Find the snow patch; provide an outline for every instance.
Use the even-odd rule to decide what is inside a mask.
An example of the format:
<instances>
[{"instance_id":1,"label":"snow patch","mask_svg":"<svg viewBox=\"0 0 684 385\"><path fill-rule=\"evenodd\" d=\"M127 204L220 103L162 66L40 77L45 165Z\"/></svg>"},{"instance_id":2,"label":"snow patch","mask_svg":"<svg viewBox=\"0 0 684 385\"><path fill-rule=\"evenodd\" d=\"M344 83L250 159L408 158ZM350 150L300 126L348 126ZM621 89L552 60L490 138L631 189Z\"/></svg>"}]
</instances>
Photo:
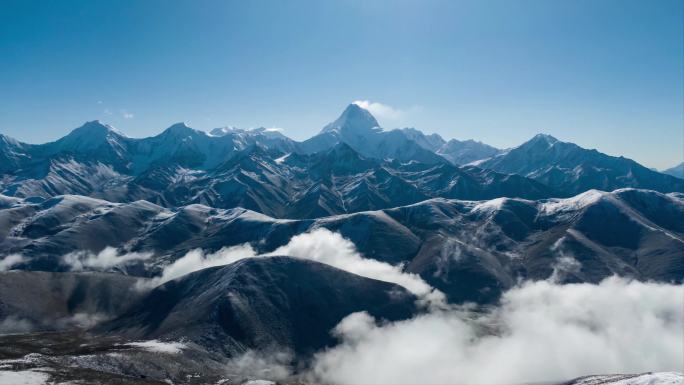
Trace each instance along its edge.
<instances>
[{"instance_id":1,"label":"snow patch","mask_svg":"<svg viewBox=\"0 0 684 385\"><path fill-rule=\"evenodd\" d=\"M573 385L679 385L684 384L684 374L676 372L661 372L657 373L648 373L633 375L625 375L621 374L617 375L599 375L583 377L573 382Z\"/></svg>"},{"instance_id":2,"label":"snow patch","mask_svg":"<svg viewBox=\"0 0 684 385\"><path fill-rule=\"evenodd\" d=\"M287 158L292 154L290 153L289 153L285 155L275 159L275 163L280 164L284 163Z\"/></svg>"},{"instance_id":3,"label":"snow patch","mask_svg":"<svg viewBox=\"0 0 684 385\"><path fill-rule=\"evenodd\" d=\"M178 342L165 342L157 340L149 340L147 341L143 341L127 343L126 345L143 349L147 351L156 353L173 354L179 354L182 350L188 348L185 344Z\"/></svg>"},{"instance_id":4,"label":"snow patch","mask_svg":"<svg viewBox=\"0 0 684 385\"><path fill-rule=\"evenodd\" d=\"M550 199L542 204L540 210L548 215L552 215L560 213L572 211L573 212L588 206L592 204L596 203L610 193L597 190L589 190L572 198L562 199Z\"/></svg>"},{"instance_id":5,"label":"snow patch","mask_svg":"<svg viewBox=\"0 0 684 385\"><path fill-rule=\"evenodd\" d=\"M0 385L42 385L48 383L49 376L45 373L40 372L32 370L18 371L8 371L0 370Z\"/></svg>"}]
</instances>

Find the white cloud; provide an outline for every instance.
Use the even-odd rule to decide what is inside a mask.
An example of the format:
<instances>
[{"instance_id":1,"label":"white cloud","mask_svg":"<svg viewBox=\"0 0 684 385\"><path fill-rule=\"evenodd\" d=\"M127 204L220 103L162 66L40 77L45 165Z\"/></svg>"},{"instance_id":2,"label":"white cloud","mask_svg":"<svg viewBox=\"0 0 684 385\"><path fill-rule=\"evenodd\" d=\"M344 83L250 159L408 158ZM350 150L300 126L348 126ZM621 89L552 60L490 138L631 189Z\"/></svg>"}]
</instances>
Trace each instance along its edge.
<instances>
[{"instance_id":1,"label":"white cloud","mask_svg":"<svg viewBox=\"0 0 684 385\"><path fill-rule=\"evenodd\" d=\"M25 262L26 261L24 257L22 255L18 254L11 254L6 256L1 260L0 261L0 271L5 271L9 270L15 266Z\"/></svg>"},{"instance_id":2,"label":"white cloud","mask_svg":"<svg viewBox=\"0 0 684 385\"><path fill-rule=\"evenodd\" d=\"M429 285L416 274L403 272L401 266L394 266L384 262L365 258L357 252L354 243L344 238L338 233L334 233L324 228L320 228L308 233L301 234L293 237L288 244L273 251L270 255L282 255L317 261L365 277L398 284L419 297L429 305L440 306L446 301L443 294Z\"/></svg>"},{"instance_id":3,"label":"white cloud","mask_svg":"<svg viewBox=\"0 0 684 385\"><path fill-rule=\"evenodd\" d=\"M252 379L250 383L254 385L259 385L274 384L271 381L255 380L264 378L277 381L284 381L289 379L291 375L291 369L290 364L294 355L288 351L256 351L250 350L230 360L226 365L226 373L230 373L231 377L243 377Z\"/></svg>"},{"instance_id":4,"label":"white cloud","mask_svg":"<svg viewBox=\"0 0 684 385\"><path fill-rule=\"evenodd\" d=\"M483 314L470 314L460 311L437 311L405 321L379 325L366 313L355 313L344 319L333 331L342 341L338 346L317 354L311 369L312 377L319 382L333 384L508 384L565 380L584 375L599 373L630 373L650 371L684 371L684 285L632 282L612 277L597 285L587 284L558 285L547 281L524 284L505 293L501 306Z\"/></svg>"},{"instance_id":5,"label":"white cloud","mask_svg":"<svg viewBox=\"0 0 684 385\"><path fill-rule=\"evenodd\" d=\"M400 109L382 103L365 100L357 100L352 103L369 111L375 117L380 120L396 122L401 122L411 113L420 111L423 108L419 106L413 106L407 109Z\"/></svg>"},{"instance_id":6,"label":"white cloud","mask_svg":"<svg viewBox=\"0 0 684 385\"><path fill-rule=\"evenodd\" d=\"M113 247L107 247L97 254L86 251L78 251L67 254L62 257L63 263L69 266L72 271L93 270L106 270L115 266L134 261L140 261L148 259L154 254L150 253L136 253L136 252L121 254Z\"/></svg>"},{"instance_id":7,"label":"white cloud","mask_svg":"<svg viewBox=\"0 0 684 385\"><path fill-rule=\"evenodd\" d=\"M120 112L123 118L126 119L130 119L134 118L134 115L126 110L127 109L121 109Z\"/></svg>"},{"instance_id":8,"label":"white cloud","mask_svg":"<svg viewBox=\"0 0 684 385\"><path fill-rule=\"evenodd\" d=\"M161 276L146 282L142 281L138 284L142 287L154 287L187 274L210 267L226 265L246 258L257 257L256 253L252 247L248 244L244 244L239 246L225 247L214 253L206 254L200 249L195 249L190 251L183 256L164 268Z\"/></svg>"},{"instance_id":9,"label":"white cloud","mask_svg":"<svg viewBox=\"0 0 684 385\"><path fill-rule=\"evenodd\" d=\"M552 266L553 271L549 279L551 282L562 283L565 278L570 274L575 274L581 271L582 266L580 262L576 259L572 253L564 250L563 244L566 240L565 235L556 241L550 248L551 253L558 255Z\"/></svg>"},{"instance_id":10,"label":"white cloud","mask_svg":"<svg viewBox=\"0 0 684 385\"><path fill-rule=\"evenodd\" d=\"M395 283L403 287L420 298L422 305L442 307L445 302L444 294L430 286L417 275L403 272L401 266L394 266L387 263L365 258L357 251L353 243L340 235L325 229L321 228L291 238L289 243L267 254L258 255L250 245L246 244L224 248L214 253L206 254L200 249L192 250L171 264L165 267L160 277L140 283L141 288L154 287L192 272L211 267L230 264L245 258L261 257L279 255L305 259L327 264L342 270L365 277Z\"/></svg>"}]
</instances>

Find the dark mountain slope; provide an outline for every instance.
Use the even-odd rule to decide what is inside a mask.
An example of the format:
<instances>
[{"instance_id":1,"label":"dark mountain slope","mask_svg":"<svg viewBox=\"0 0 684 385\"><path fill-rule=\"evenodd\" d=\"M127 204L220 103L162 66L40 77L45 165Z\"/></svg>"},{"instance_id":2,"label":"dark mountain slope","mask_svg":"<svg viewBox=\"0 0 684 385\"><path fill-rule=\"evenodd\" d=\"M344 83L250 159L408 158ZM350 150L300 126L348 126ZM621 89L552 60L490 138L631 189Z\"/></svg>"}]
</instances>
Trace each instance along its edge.
<instances>
[{"instance_id":1,"label":"dark mountain slope","mask_svg":"<svg viewBox=\"0 0 684 385\"><path fill-rule=\"evenodd\" d=\"M231 356L248 348L257 349L280 348L292 349L299 354L311 353L335 341L329 332L346 315L359 311L367 311L377 317L392 320L408 318L413 314L415 298L399 286L357 276L319 263L283 257L245 259L230 265L202 270L167 283L155 289L122 316L101 326L97 330L133 338L189 339L207 347L221 350Z\"/></svg>"},{"instance_id":2,"label":"dark mountain slope","mask_svg":"<svg viewBox=\"0 0 684 385\"><path fill-rule=\"evenodd\" d=\"M244 209L222 210L195 204L171 211L148 203L117 204L85 198L66 197L55 204L41 204L5 199L7 208L0 210L0 222L6 235L0 242L5 254L22 253L27 261L14 266L21 269L62 270L67 268L60 257L65 253L85 249L97 252L107 245L126 251L149 251L156 255L143 266L123 264L116 269L139 275L155 275L165 265L197 247L212 252L224 247L249 242L258 252L269 252L287 243L292 236L322 227L338 232L352 241L364 256L394 264L404 263L406 270L420 274L427 281L446 293L452 301L470 300L487 302L496 299L501 291L521 279L552 279L564 282L595 282L614 274L661 281L681 281L684 277L684 230L680 218L684 217L684 201L679 194L663 194L647 190L623 189L608 193L593 190L569 199L532 200L499 198L488 201L471 201L435 199L397 208L326 217L313 220L278 220Z\"/></svg>"}]
</instances>

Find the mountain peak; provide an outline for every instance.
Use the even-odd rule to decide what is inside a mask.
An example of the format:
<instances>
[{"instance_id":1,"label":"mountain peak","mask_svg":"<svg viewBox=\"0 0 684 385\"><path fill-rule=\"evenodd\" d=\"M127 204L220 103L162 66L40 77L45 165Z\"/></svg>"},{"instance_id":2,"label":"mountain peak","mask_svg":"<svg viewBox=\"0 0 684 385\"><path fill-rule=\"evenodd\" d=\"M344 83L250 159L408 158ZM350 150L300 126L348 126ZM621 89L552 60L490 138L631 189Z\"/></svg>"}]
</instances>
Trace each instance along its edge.
<instances>
[{"instance_id":1,"label":"mountain peak","mask_svg":"<svg viewBox=\"0 0 684 385\"><path fill-rule=\"evenodd\" d=\"M530 142L534 141L535 142L544 142L550 144L552 144L558 142L559 140L548 134L540 133L536 135L530 140Z\"/></svg>"},{"instance_id":2,"label":"mountain peak","mask_svg":"<svg viewBox=\"0 0 684 385\"><path fill-rule=\"evenodd\" d=\"M98 153L103 154L111 149L120 156L122 152L122 147L127 140L126 136L111 126L103 123L98 120L86 122L81 126L71 131L69 134L50 145L50 151L56 152L60 152L64 151L80 153Z\"/></svg>"},{"instance_id":3,"label":"mountain peak","mask_svg":"<svg viewBox=\"0 0 684 385\"><path fill-rule=\"evenodd\" d=\"M66 136L69 137L81 137L85 136L90 137L98 137L103 138L111 134L114 134L120 136L126 136L111 126L103 123L98 120L93 120L85 123L81 126L71 131L72 132Z\"/></svg>"},{"instance_id":4,"label":"mountain peak","mask_svg":"<svg viewBox=\"0 0 684 385\"><path fill-rule=\"evenodd\" d=\"M379 124L370 112L356 104L352 103L346 107L346 108L338 118L333 122L325 126L321 132L358 132L371 131L375 129L379 129Z\"/></svg>"},{"instance_id":5,"label":"mountain peak","mask_svg":"<svg viewBox=\"0 0 684 385\"><path fill-rule=\"evenodd\" d=\"M166 129L164 132L164 134L175 136L192 136L196 135L201 132L190 127L184 122L180 122L174 124Z\"/></svg>"}]
</instances>

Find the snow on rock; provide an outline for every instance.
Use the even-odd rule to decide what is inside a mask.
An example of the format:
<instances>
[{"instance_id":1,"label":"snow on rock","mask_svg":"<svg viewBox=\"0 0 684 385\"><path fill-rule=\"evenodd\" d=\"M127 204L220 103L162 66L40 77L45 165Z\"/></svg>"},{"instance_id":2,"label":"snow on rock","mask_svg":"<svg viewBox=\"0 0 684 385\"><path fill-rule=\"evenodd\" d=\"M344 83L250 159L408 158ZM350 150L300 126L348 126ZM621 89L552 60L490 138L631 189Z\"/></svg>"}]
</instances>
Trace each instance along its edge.
<instances>
[{"instance_id":1,"label":"snow on rock","mask_svg":"<svg viewBox=\"0 0 684 385\"><path fill-rule=\"evenodd\" d=\"M127 343L126 345L139 348L146 350L150 352L170 354L178 354L184 349L188 347L184 344L179 342L165 342L157 340L149 340L147 341L143 341Z\"/></svg>"},{"instance_id":2,"label":"snow on rock","mask_svg":"<svg viewBox=\"0 0 684 385\"><path fill-rule=\"evenodd\" d=\"M250 380L245 382L241 385L275 385L276 383L272 381L266 380Z\"/></svg>"},{"instance_id":3,"label":"snow on rock","mask_svg":"<svg viewBox=\"0 0 684 385\"><path fill-rule=\"evenodd\" d=\"M601 375L597 375L582 377L571 382L569 385L679 385L684 384L684 373L672 372L659 372L657 373L627 374Z\"/></svg>"}]
</instances>

